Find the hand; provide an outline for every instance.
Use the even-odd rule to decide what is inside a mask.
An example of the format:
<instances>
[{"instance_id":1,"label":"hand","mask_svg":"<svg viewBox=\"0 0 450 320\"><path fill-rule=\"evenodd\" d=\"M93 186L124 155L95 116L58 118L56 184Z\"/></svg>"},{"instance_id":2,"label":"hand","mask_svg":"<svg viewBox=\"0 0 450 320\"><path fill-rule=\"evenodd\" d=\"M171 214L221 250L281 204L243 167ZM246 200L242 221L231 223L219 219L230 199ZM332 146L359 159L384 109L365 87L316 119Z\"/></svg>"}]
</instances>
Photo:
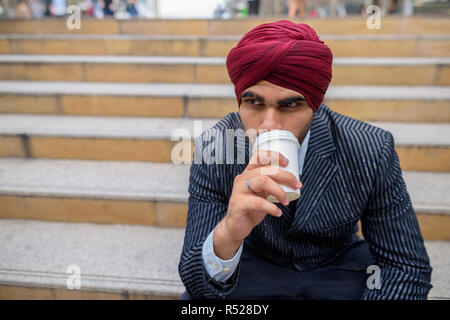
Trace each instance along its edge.
<instances>
[{"instance_id":1,"label":"hand","mask_svg":"<svg viewBox=\"0 0 450 320\"><path fill-rule=\"evenodd\" d=\"M231 196L228 205L227 214L219 224L216 229L214 242L216 255L221 252L227 258L231 258L238 248L242 240L250 234L254 227L258 225L269 214L275 217L281 217L282 211L275 204L265 199L270 194L276 197L282 204L287 206L290 202L287 198L286 193L279 184L282 184L297 189L301 188L302 184L293 174L276 166L270 166L272 162L284 167L288 165L288 159L278 152L272 151L260 151L254 154L250 160L249 164L242 174L235 177ZM253 191L249 190L246 182L250 178L250 186ZM228 248L222 245L226 243L231 244Z\"/></svg>"}]
</instances>

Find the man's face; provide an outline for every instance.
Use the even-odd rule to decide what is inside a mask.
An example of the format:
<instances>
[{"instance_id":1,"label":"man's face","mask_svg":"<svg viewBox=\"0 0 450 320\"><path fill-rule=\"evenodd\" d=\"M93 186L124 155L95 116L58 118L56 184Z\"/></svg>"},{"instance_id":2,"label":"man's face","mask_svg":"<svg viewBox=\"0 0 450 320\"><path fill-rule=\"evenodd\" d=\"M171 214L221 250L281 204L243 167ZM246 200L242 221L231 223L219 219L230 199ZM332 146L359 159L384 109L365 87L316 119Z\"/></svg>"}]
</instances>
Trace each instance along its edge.
<instances>
[{"instance_id":1,"label":"man's face","mask_svg":"<svg viewBox=\"0 0 450 320\"><path fill-rule=\"evenodd\" d=\"M240 114L244 130L254 129L258 135L262 129L268 131L274 129L291 131L301 143L309 130L313 119L313 110L309 105L303 95L295 91L278 86L267 81L261 81L243 91L241 97Z\"/></svg>"}]
</instances>

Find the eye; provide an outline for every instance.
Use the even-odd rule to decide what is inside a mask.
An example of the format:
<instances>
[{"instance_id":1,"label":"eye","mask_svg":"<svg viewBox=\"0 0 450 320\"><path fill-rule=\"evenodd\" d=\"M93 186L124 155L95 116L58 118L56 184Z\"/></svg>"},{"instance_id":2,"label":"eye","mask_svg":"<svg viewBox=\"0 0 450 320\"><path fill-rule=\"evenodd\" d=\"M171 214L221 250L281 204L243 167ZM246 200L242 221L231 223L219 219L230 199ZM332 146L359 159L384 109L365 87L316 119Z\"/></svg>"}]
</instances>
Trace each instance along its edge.
<instances>
[{"instance_id":1,"label":"eye","mask_svg":"<svg viewBox=\"0 0 450 320\"><path fill-rule=\"evenodd\" d=\"M282 107L291 108L295 108L301 105L301 102L299 101L292 101L290 102L289 102L283 105Z\"/></svg>"},{"instance_id":2,"label":"eye","mask_svg":"<svg viewBox=\"0 0 450 320\"><path fill-rule=\"evenodd\" d=\"M285 106L291 107L295 107L299 105L298 102L290 102Z\"/></svg>"},{"instance_id":3,"label":"eye","mask_svg":"<svg viewBox=\"0 0 450 320\"><path fill-rule=\"evenodd\" d=\"M262 103L258 100L254 99L245 99L247 100L243 100L247 103L251 105L259 105Z\"/></svg>"}]
</instances>

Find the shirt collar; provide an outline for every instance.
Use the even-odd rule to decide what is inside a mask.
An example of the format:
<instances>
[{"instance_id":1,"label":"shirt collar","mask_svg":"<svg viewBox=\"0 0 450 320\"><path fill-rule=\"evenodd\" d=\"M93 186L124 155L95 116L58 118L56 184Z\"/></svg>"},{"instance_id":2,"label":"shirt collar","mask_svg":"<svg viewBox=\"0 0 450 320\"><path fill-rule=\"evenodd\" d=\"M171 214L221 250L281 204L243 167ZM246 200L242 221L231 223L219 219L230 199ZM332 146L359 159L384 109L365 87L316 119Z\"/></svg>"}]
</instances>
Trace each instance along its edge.
<instances>
[{"instance_id":1,"label":"shirt collar","mask_svg":"<svg viewBox=\"0 0 450 320\"><path fill-rule=\"evenodd\" d=\"M308 144L310 136L310 130L308 130L308 132L303 141L300 147L298 152L299 170L300 179L301 179L303 171L303 167L305 158L307 152Z\"/></svg>"}]
</instances>

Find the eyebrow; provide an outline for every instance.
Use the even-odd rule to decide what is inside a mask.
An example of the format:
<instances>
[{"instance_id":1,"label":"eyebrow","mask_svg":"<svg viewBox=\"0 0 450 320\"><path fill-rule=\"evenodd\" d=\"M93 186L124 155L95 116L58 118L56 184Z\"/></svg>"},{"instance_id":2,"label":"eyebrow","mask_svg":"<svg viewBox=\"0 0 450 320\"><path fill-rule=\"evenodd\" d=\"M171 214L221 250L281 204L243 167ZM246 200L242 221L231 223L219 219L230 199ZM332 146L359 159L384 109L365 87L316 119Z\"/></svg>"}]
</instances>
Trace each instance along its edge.
<instances>
[{"instance_id":1,"label":"eyebrow","mask_svg":"<svg viewBox=\"0 0 450 320\"><path fill-rule=\"evenodd\" d=\"M300 96L294 96L296 97L291 97L277 101L278 105L282 105L287 104L291 102L302 101L306 101L306 99L304 97ZM242 98L250 97L261 102L265 102L265 99L262 97L250 91L246 91L241 95L241 99Z\"/></svg>"}]
</instances>

